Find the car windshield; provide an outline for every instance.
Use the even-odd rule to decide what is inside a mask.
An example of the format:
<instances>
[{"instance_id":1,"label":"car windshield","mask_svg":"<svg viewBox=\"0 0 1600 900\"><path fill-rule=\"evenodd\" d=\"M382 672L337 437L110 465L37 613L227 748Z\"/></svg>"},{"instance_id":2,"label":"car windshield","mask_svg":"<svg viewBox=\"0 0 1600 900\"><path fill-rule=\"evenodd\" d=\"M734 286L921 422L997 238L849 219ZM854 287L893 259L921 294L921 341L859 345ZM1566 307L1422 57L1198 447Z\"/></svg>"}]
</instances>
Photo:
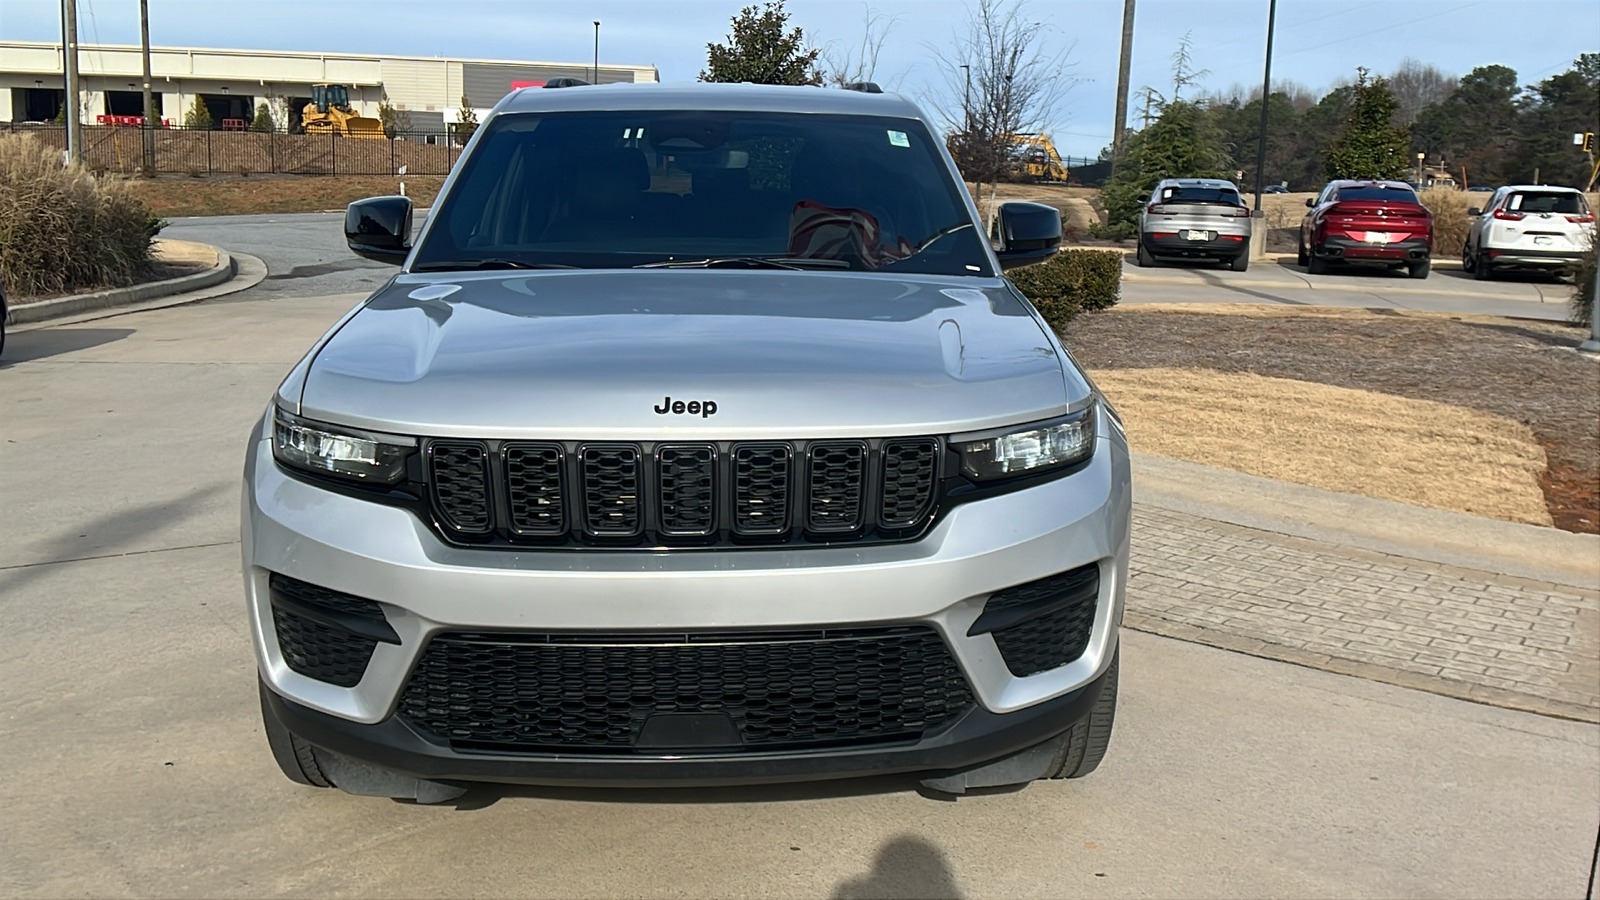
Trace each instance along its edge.
<instances>
[{"instance_id":1,"label":"car windshield","mask_svg":"<svg viewBox=\"0 0 1600 900\"><path fill-rule=\"evenodd\" d=\"M1161 189L1161 202L1177 204L1189 203L1202 204L1223 204L1236 206L1243 205L1239 194L1233 189L1187 186L1175 186Z\"/></svg>"},{"instance_id":2,"label":"car windshield","mask_svg":"<svg viewBox=\"0 0 1600 900\"><path fill-rule=\"evenodd\" d=\"M1588 211L1583 195L1573 192L1518 192L1510 195L1507 202L1507 209L1529 213L1545 213L1582 214Z\"/></svg>"},{"instance_id":3,"label":"car windshield","mask_svg":"<svg viewBox=\"0 0 1600 900\"><path fill-rule=\"evenodd\" d=\"M1338 200L1343 201L1358 200L1418 203L1417 197L1410 188L1377 185L1344 186L1338 190Z\"/></svg>"},{"instance_id":4,"label":"car windshield","mask_svg":"<svg viewBox=\"0 0 1600 900\"><path fill-rule=\"evenodd\" d=\"M973 227L961 184L951 177L934 139L920 122L901 118L718 111L610 111L502 114L488 123L415 252L412 269L509 267L764 266L825 270L850 269L956 275L992 275L981 232Z\"/></svg>"}]
</instances>

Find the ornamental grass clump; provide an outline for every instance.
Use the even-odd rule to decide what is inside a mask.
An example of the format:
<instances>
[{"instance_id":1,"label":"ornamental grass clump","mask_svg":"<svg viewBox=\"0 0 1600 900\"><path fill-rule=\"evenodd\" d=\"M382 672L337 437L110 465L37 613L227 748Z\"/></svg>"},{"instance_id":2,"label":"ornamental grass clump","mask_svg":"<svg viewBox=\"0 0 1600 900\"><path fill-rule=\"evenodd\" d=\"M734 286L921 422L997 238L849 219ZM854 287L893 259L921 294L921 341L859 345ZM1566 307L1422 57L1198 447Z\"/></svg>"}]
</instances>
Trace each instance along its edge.
<instances>
[{"instance_id":1,"label":"ornamental grass clump","mask_svg":"<svg viewBox=\"0 0 1600 900\"><path fill-rule=\"evenodd\" d=\"M149 271L152 263L152 241L164 223L131 194L122 181L97 177L83 166L63 166L60 150L45 146L31 134L0 136L0 279L10 297L21 298L123 286L136 282Z\"/></svg>"}]
</instances>

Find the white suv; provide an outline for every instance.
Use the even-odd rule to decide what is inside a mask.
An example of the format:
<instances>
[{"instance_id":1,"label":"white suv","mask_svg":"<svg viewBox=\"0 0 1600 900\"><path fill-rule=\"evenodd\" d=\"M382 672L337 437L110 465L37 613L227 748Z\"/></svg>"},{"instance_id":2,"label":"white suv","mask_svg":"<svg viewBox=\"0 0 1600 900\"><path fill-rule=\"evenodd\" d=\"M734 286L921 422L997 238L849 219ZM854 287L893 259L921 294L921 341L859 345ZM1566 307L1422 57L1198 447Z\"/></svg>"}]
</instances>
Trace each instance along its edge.
<instances>
[{"instance_id":1,"label":"white suv","mask_svg":"<svg viewBox=\"0 0 1600 900\"><path fill-rule=\"evenodd\" d=\"M1594 239L1595 217L1582 192L1572 188L1542 185L1516 185L1498 188L1485 209L1472 208L1468 214L1474 217L1462 249L1463 268L1480 280L1488 280L1497 270L1517 268L1568 273L1576 270L1581 256Z\"/></svg>"}]
</instances>

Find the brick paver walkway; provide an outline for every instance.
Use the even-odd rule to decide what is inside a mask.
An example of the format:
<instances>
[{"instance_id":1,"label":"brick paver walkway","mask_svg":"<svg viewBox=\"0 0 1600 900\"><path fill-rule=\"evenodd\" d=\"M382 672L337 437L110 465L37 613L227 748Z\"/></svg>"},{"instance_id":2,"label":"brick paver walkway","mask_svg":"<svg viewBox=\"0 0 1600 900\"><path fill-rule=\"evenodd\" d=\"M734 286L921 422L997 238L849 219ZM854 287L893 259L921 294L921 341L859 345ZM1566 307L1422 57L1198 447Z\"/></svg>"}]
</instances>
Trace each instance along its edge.
<instances>
[{"instance_id":1,"label":"brick paver walkway","mask_svg":"<svg viewBox=\"0 0 1600 900\"><path fill-rule=\"evenodd\" d=\"M1364 551L1247 528L1162 509L1135 507L1126 626L1137 629L1484 702L1589 721L1600 721L1600 591L1566 587Z\"/></svg>"}]
</instances>

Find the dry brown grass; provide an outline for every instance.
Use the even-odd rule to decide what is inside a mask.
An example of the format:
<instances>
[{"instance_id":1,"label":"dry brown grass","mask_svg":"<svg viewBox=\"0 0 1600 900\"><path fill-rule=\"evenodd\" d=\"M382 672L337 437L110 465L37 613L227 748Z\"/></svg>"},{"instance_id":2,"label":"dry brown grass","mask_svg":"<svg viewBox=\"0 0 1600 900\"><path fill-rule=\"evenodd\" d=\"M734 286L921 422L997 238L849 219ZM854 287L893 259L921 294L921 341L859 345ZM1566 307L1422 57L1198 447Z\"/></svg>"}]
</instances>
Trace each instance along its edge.
<instances>
[{"instance_id":1,"label":"dry brown grass","mask_svg":"<svg viewBox=\"0 0 1600 900\"><path fill-rule=\"evenodd\" d=\"M63 167L59 153L29 135L0 136L0 276L9 294L20 297L131 284L151 268L151 241L162 223L118 181L98 178L82 166Z\"/></svg>"},{"instance_id":2,"label":"dry brown grass","mask_svg":"<svg viewBox=\"0 0 1600 900\"><path fill-rule=\"evenodd\" d=\"M1472 205L1483 205L1488 195L1476 194L1455 190L1434 189L1419 192L1418 197L1433 215L1433 251L1436 257L1454 258L1459 256L1471 222L1467 212Z\"/></svg>"},{"instance_id":3,"label":"dry brown grass","mask_svg":"<svg viewBox=\"0 0 1600 900\"><path fill-rule=\"evenodd\" d=\"M1518 421L1452 405L1286 379L1199 369L1101 369L1091 373L1125 420L1134 450L1332 490L1538 525L1552 524L1538 480L1546 467L1545 453L1529 428Z\"/></svg>"}]
</instances>

